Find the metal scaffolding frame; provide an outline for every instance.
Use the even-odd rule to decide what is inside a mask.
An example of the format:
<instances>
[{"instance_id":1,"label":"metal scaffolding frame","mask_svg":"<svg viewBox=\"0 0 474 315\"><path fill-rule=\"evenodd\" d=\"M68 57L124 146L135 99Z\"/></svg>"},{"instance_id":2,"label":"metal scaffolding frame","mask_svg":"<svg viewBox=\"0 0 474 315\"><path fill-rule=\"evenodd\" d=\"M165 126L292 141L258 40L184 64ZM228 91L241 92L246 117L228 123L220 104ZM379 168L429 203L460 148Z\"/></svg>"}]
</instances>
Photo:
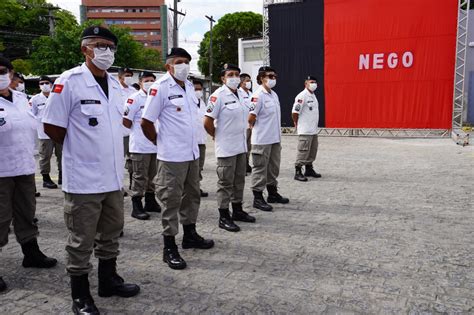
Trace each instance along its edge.
<instances>
[{"instance_id":1,"label":"metal scaffolding frame","mask_svg":"<svg viewBox=\"0 0 474 315\"><path fill-rule=\"evenodd\" d=\"M462 130L462 116L465 99L465 65L467 48L469 15L468 13L471 0L462 0L458 2L458 12L457 25L455 74L453 104L452 130L448 129L393 129L371 128L321 128L319 132L320 136L344 136L367 137L422 138L443 138L452 137L456 143L460 143L459 138L464 139L464 143L468 142L468 136ZM303 2L303 0L263 0L263 61L264 65L270 65L269 17L269 6L279 4L288 3ZM468 10L463 10L464 6Z\"/></svg>"}]
</instances>

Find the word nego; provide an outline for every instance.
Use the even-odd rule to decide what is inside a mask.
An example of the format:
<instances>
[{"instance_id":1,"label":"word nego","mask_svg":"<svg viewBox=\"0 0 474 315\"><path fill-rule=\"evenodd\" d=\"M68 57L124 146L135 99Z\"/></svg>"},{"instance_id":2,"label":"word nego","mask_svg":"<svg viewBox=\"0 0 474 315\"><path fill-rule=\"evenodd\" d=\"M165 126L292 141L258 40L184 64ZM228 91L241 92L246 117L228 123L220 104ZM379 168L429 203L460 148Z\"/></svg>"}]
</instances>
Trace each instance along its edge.
<instances>
[{"instance_id":1,"label":"word nego","mask_svg":"<svg viewBox=\"0 0 474 315\"><path fill-rule=\"evenodd\" d=\"M414 60L414 56L412 52L407 51L402 54L401 58L399 58L399 54L395 53L390 53L386 54L384 53L364 54L359 55L359 70L376 70L388 68L390 69L394 69L398 67L409 68L413 66Z\"/></svg>"}]
</instances>

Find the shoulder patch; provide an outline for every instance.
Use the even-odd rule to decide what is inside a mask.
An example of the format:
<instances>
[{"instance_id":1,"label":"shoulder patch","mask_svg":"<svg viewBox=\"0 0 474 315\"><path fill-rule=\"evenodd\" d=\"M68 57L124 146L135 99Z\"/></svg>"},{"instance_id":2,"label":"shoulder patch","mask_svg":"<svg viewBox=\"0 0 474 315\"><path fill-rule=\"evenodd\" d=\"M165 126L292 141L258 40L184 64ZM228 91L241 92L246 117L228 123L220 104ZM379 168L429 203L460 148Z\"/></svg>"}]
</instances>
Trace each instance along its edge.
<instances>
[{"instance_id":1,"label":"shoulder patch","mask_svg":"<svg viewBox=\"0 0 474 315\"><path fill-rule=\"evenodd\" d=\"M217 97L215 96L211 96L210 99L211 102L216 102L217 101Z\"/></svg>"},{"instance_id":2,"label":"shoulder patch","mask_svg":"<svg viewBox=\"0 0 474 315\"><path fill-rule=\"evenodd\" d=\"M157 89L152 89L154 88L150 89L149 94L151 96L156 96L157 92Z\"/></svg>"},{"instance_id":3,"label":"shoulder patch","mask_svg":"<svg viewBox=\"0 0 474 315\"><path fill-rule=\"evenodd\" d=\"M298 101L297 102L301 104L302 102L303 104L303 100L302 99L298 99Z\"/></svg>"},{"instance_id":4,"label":"shoulder patch","mask_svg":"<svg viewBox=\"0 0 474 315\"><path fill-rule=\"evenodd\" d=\"M53 94L54 93L60 94L63 90L64 86L63 84L54 84L52 90Z\"/></svg>"},{"instance_id":5,"label":"shoulder patch","mask_svg":"<svg viewBox=\"0 0 474 315\"><path fill-rule=\"evenodd\" d=\"M258 102L258 97L252 97L251 102L255 103Z\"/></svg>"},{"instance_id":6,"label":"shoulder patch","mask_svg":"<svg viewBox=\"0 0 474 315\"><path fill-rule=\"evenodd\" d=\"M212 113L214 109L214 106L211 104L210 103L207 107L206 112L208 113Z\"/></svg>"},{"instance_id":7,"label":"shoulder patch","mask_svg":"<svg viewBox=\"0 0 474 315\"><path fill-rule=\"evenodd\" d=\"M127 102L129 105L133 104L134 100L130 98L127 100Z\"/></svg>"},{"instance_id":8,"label":"shoulder patch","mask_svg":"<svg viewBox=\"0 0 474 315\"><path fill-rule=\"evenodd\" d=\"M301 110L301 106L299 104L295 106L294 110L298 112Z\"/></svg>"}]
</instances>

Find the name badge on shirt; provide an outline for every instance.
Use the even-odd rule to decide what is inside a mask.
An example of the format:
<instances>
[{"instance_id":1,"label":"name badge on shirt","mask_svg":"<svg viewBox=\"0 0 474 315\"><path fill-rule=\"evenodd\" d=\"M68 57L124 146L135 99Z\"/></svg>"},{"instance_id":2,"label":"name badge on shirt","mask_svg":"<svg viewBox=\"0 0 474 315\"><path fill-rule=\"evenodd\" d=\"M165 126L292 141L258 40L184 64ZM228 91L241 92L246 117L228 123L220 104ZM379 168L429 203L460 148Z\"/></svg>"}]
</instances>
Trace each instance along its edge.
<instances>
[{"instance_id":1,"label":"name badge on shirt","mask_svg":"<svg viewBox=\"0 0 474 315\"><path fill-rule=\"evenodd\" d=\"M80 101L81 105L99 104L101 104L101 101L99 100L82 100Z\"/></svg>"},{"instance_id":2,"label":"name badge on shirt","mask_svg":"<svg viewBox=\"0 0 474 315\"><path fill-rule=\"evenodd\" d=\"M46 103L42 103L37 105L38 107L46 105L44 104Z\"/></svg>"},{"instance_id":3,"label":"name badge on shirt","mask_svg":"<svg viewBox=\"0 0 474 315\"><path fill-rule=\"evenodd\" d=\"M5 118L0 118L0 126L2 126L6 124L6 122Z\"/></svg>"},{"instance_id":4,"label":"name badge on shirt","mask_svg":"<svg viewBox=\"0 0 474 315\"><path fill-rule=\"evenodd\" d=\"M235 99L234 101L224 103L226 104L224 105L227 105L236 103Z\"/></svg>"},{"instance_id":5,"label":"name badge on shirt","mask_svg":"<svg viewBox=\"0 0 474 315\"><path fill-rule=\"evenodd\" d=\"M179 98L183 98L183 95L171 95L173 96L169 96L168 99L171 100Z\"/></svg>"}]
</instances>

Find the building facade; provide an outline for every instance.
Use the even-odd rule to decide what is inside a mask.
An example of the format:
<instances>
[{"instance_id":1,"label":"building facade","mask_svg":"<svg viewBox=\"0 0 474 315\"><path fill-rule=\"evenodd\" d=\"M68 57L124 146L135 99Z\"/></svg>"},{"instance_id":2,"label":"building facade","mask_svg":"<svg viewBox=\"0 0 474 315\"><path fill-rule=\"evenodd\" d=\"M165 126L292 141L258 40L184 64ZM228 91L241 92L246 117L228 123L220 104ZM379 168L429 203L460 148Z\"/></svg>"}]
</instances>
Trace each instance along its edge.
<instances>
[{"instance_id":1,"label":"building facade","mask_svg":"<svg viewBox=\"0 0 474 315\"><path fill-rule=\"evenodd\" d=\"M155 49L165 53L168 49L168 10L163 0L82 0L82 4L80 9L81 17L81 23L87 20L103 20L108 26L113 25L121 27L127 27L131 29L131 34L135 40L141 42L145 47Z\"/></svg>"}]
</instances>

